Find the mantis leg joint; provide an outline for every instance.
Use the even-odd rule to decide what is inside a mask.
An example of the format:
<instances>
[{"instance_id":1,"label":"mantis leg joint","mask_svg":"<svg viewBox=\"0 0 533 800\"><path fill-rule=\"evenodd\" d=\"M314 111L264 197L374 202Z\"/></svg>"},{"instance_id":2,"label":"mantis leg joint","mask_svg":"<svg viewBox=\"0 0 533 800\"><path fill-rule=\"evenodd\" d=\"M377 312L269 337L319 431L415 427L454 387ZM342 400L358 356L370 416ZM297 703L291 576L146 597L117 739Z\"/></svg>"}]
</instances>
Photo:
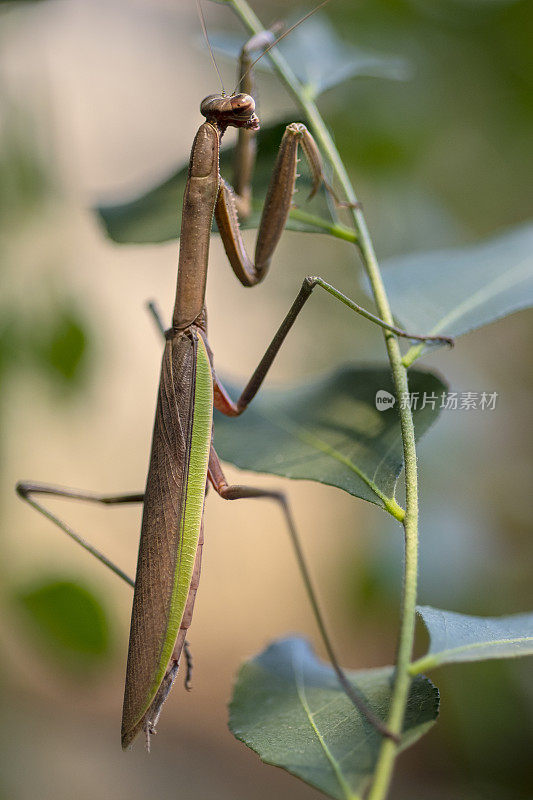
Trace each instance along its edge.
<instances>
[{"instance_id":1,"label":"mantis leg joint","mask_svg":"<svg viewBox=\"0 0 533 800\"><path fill-rule=\"evenodd\" d=\"M15 490L18 495L23 499L27 499L30 494L32 489L31 484L26 482L20 481L16 485Z\"/></svg>"}]
</instances>

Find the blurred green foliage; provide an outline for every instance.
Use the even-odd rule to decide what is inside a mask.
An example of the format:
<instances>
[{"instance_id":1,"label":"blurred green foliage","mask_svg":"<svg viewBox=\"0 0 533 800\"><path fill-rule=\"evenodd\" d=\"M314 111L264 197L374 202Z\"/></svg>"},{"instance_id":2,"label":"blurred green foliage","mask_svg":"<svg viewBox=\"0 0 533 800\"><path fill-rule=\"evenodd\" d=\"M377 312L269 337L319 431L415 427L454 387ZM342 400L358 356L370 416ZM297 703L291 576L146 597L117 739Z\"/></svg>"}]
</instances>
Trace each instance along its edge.
<instances>
[{"instance_id":1,"label":"blurred green foliage","mask_svg":"<svg viewBox=\"0 0 533 800\"><path fill-rule=\"evenodd\" d=\"M58 398L65 399L83 388L89 376L90 355L91 349L88 338L88 326L85 314L78 310L78 304L66 296L58 298L50 296L37 312L32 308L0 309L0 376L3 380L0 394L7 389L9 376L25 370L39 371L47 381Z\"/></svg>"},{"instance_id":2,"label":"blurred green foliage","mask_svg":"<svg viewBox=\"0 0 533 800\"><path fill-rule=\"evenodd\" d=\"M346 0L339 0L328 7L328 15L341 26L343 37L360 45L377 48L405 58L415 70L412 80L399 84L371 81L353 83L339 91L343 102L332 104L329 117L339 148L357 175L380 182L393 180L437 197L460 222L462 229L481 235L530 216L533 209L530 181L533 165L531 142L533 119L533 3L525 1L493 0L457 0L426 3L421 0L374 0L355 4Z\"/></svg>"},{"instance_id":3,"label":"blurred green foliage","mask_svg":"<svg viewBox=\"0 0 533 800\"><path fill-rule=\"evenodd\" d=\"M483 784L484 792L480 797L510 800L528 800L531 796L531 740L526 734L529 723L529 708L524 702L523 682L531 668L527 660L522 663L501 661L464 665L439 672L438 683L442 699L441 712L435 745L446 755L449 767L448 778L451 785L466 780L472 788Z\"/></svg>"},{"instance_id":4,"label":"blurred green foliage","mask_svg":"<svg viewBox=\"0 0 533 800\"><path fill-rule=\"evenodd\" d=\"M0 304L0 413L13 385L22 377L40 375L57 400L68 402L76 398L86 384L92 364L91 334L88 316L67 284L60 261L55 269L48 266L46 252L42 256L39 237L46 239L49 232L39 227L41 218L61 199L61 188L55 154L49 139L50 131L35 124L29 104L15 103L0 92L3 107L9 112L0 133L0 244L3 254L0 268L6 291ZM7 578L8 592L32 639L63 667L76 674L85 674L109 654L110 647L109 630L104 608L92 591L73 581L44 578L26 588L11 588ZM35 241L35 246L30 252L31 275L28 279L19 263L18 252Z\"/></svg>"},{"instance_id":5,"label":"blurred green foliage","mask_svg":"<svg viewBox=\"0 0 533 800\"><path fill-rule=\"evenodd\" d=\"M87 315L65 283L60 264L55 269L43 264L38 245L36 246L30 291L18 286L17 242L22 246L44 233L36 225L53 203L61 201L62 192L53 144L49 140L50 131L37 128L30 109L20 105L0 91L0 101L8 114L6 123L0 131L0 246L5 244L0 270L8 290L0 307L0 393L7 388L6 380L11 370L38 369L56 390L58 396L71 394L82 387L88 374L90 352Z\"/></svg>"},{"instance_id":6,"label":"blurred green foliage","mask_svg":"<svg viewBox=\"0 0 533 800\"><path fill-rule=\"evenodd\" d=\"M45 163L31 123L31 116L26 114L10 100L0 93L1 105L9 119L0 132L0 234L7 235L6 225L21 222L49 198L53 185L50 179L49 168Z\"/></svg>"},{"instance_id":7,"label":"blurred green foliage","mask_svg":"<svg viewBox=\"0 0 533 800\"><path fill-rule=\"evenodd\" d=\"M74 672L85 672L96 665L110 653L110 639L106 613L92 591L77 582L55 578L45 578L25 588L18 589L14 594L14 602L24 613L24 621L38 644L42 645L46 650L61 666Z\"/></svg>"},{"instance_id":8,"label":"blurred green foliage","mask_svg":"<svg viewBox=\"0 0 533 800\"><path fill-rule=\"evenodd\" d=\"M78 387L83 380L86 368L85 358L87 345L87 337L81 315L76 313L72 306L63 306L53 310L48 328L45 328L43 334L36 338L34 355L43 370L53 378L59 381L62 386Z\"/></svg>"}]
</instances>

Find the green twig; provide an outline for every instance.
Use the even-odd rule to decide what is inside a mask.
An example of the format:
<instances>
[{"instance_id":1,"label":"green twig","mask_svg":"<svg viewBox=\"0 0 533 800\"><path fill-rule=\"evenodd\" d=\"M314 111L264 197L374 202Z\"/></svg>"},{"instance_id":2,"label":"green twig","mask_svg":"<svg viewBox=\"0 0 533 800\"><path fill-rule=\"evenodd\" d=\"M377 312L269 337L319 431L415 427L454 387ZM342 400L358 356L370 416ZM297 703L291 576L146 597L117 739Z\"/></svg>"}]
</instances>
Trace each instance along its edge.
<instances>
[{"instance_id":1,"label":"green twig","mask_svg":"<svg viewBox=\"0 0 533 800\"><path fill-rule=\"evenodd\" d=\"M400 626L393 693L387 726L392 733L401 734L411 679L409 673L410 659L414 641L418 559L418 496L416 450L413 420L409 404L398 402L399 409L405 469L406 507L403 523L405 535L405 564ZM372 242L363 213L358 205L355 193L339 153L311 95L299 80L281 54L275 48L267 54L277 73L305 115L322 152L330 163L336 180L341 187L347 201L353 206L350 210L356 236L356 242L368 277L379 316L391 326L394 322ZM384 739L377 761L373 783L367 800L383 800L387 795L399 746L391 739ZM408 393L407 370L403 363L397 337L389 331L383 332L398 401ZM264 28L245 0L225 0L252 35Z\"/></svg>"},{"instance_id":2,"label":"green twig","mask_svg":"<svg viewBox=\"0 0 533 800\"><path fill-rule=\"evenodd\" d=\"M357 236L353 229L337 223L329 223L322 218L317 216L293 207L290 212L289 216L293 219L314 226L335 237L353 243L357 243Z\"/></svg>"}]
</instances>

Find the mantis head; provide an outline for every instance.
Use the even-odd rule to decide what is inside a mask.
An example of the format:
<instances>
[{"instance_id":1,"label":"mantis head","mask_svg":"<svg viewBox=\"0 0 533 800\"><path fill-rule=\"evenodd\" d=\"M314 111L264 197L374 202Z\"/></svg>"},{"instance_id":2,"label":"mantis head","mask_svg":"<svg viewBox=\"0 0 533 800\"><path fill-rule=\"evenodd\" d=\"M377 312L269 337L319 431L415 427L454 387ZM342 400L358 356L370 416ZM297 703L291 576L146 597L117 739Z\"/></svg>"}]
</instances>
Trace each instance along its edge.
<instances>
[{"instance_id":1,"label":"mantis head","mask_svg":"<svg viewBox=\"0 0 533 800\"><path fill-rule=\"evenodd\" d=\"M229 126L254 130L258 130L260 126L258 117L255 113L255 102L252 96L244 93L238 93L231 95L214 94L206 97L201 103L200 110L207 121L217 126L222 132Z\"/></svg>"}]
</instances>

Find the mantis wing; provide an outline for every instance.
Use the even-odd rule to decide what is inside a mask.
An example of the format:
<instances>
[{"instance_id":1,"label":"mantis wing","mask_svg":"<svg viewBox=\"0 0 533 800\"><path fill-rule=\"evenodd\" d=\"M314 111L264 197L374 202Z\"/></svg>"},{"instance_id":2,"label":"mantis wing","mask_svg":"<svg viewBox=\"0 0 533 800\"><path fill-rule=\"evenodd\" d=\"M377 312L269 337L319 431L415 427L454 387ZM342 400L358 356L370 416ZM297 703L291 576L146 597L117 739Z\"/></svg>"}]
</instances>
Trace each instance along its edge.
<instances>
[{"instance_id":1,"label":"mantis wing","mask_svg":"<svg viewBox=\"0 0 533 800\"><path fill-rule=\"evenodd\" d=\"M209 452L212 433L212 412L213 394L211 369L204 341L196 329L192 328L167 341L163 357L152 444L151 458L147 480L132 612L122 724L122 746L126 749L147 722L151 705L162 681L176 641L188 596L202 521Z\"/></svg>"}]
</instances>

